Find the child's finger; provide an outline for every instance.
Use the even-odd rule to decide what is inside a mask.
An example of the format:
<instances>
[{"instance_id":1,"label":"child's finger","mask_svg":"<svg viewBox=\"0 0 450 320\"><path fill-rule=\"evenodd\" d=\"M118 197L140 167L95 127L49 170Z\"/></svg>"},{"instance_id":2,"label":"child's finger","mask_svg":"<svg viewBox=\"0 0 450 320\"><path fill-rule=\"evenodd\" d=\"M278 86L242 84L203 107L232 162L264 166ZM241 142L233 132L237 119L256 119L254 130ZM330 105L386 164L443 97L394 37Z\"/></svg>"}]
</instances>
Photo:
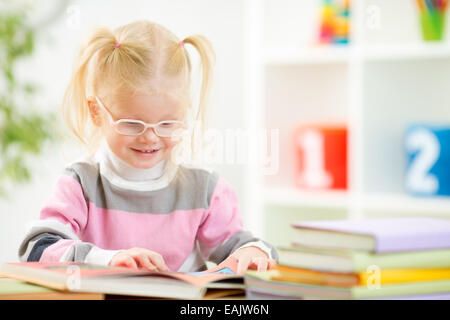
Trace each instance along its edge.
<instances>
[{"instance_id":1,"label":"child's finger","mask_svg":"<svg viewBox=\"0 0 450 320\"><path fill-rule=\"evenodd\" d=\"M251 262L251 257L247 256L248 255L244 255L240 257L238 261L237 272L240 275L244 274L247 270Z\"/></svg>"},{"instance_id":2,"label":"child's finger","mask_svg":"<svg viewBox=\"0 0 450 320\"><path fill-rule=\"evenodd\" d=\"M144 254L140 255L138 257L141 267L148 269L149 271L153 271L157 270L157 267L152 263L151 262L148 256Z\"/></svg>"},{"instance_id":3,"label":"child's finger","mask_svg":"<svg viewBox=\"0 0 450 320\"><path fill-rule=\"evenodd\" d=\"M266 271L269 263L267 258L257 257L252 260L253 263L256 264L257 268L257 271Z\"/></svg>"},{"instance_id":4,"label":"child's finger","mask_svg":"<svg viewBox=\"0 0 450 320\"><path fill-rule=\"evenodd\" d=\"M151 262L160 270L163 271L169 271L169 269L165 263L163 258L161 255L157 254L153 253L155 254L150 255Z\"/></svg>"},{"instance_id":5,"label":"child's finger","mask_svg":"<svg viewBox=\"0 0 450 320\"><path fill-rule=\"evenodd\" d=\"M269 264L268 268L271 269L273 269L275 267L276 263L277 262L273 259L269 259Z\"/></svg>"},{"instance_id":6,"label":"child's finger","mask_svg":"<svg viewBox=\"0 0 450 320\"><path fill-rule=\"evenodd\" d=\"M137 269L138 267L136 262L132 257L128 257L126 261L127 263L127 265L128 267Z\"/></svg>"},{"instance_id":7,"label":"child's finger","mask_svg":"<svg viewBox=\"0 0 450 320\"><path fill-rule=\"evenodd\" d=\"M118 259L118 260L114 262L114 265L121 266L125 266L131 268L135 268L137 269L138 267L136 263L132 257L130 256L124 256Z\"/></svg>"}]
</instances>

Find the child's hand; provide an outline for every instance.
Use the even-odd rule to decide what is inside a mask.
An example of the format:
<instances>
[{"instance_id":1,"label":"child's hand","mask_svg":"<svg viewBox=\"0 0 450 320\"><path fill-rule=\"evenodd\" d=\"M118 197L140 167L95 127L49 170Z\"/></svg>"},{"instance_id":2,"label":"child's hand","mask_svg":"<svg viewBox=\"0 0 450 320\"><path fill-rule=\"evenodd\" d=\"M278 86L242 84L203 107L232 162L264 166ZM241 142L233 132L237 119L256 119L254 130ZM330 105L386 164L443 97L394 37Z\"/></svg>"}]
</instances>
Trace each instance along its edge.
<instances>
[{"instance_id":1,"label":"child's hand","mask_svg":"<svg viewBox=\"0 0 450 320\"><path fill-rule=\"evenodd\" d=\"M147 249L141 248L131 248L133 249L125 250L121 251L114 255L109 264L111 266L123 266L133 268L143 268L147 269L151 271L169 271L169 269L166 265L162 256L158 253Z\"/></svg>"},{"instance_id":2,"label":"child's hand","mask_svg":"<svg viewBox=\"0 0 450 320\"><path fill-rule=\"evenodd\" d=\"M237 273L241 275L245 273L249 269L257 269L257 271L265 271L274 267L276 263L273 259L269 259L268 255L264 251L259 248L255 246L250 246L243 248L239 249L232 254L231 256L236 258L238 261Z\"/></svg>"}]
</instances>

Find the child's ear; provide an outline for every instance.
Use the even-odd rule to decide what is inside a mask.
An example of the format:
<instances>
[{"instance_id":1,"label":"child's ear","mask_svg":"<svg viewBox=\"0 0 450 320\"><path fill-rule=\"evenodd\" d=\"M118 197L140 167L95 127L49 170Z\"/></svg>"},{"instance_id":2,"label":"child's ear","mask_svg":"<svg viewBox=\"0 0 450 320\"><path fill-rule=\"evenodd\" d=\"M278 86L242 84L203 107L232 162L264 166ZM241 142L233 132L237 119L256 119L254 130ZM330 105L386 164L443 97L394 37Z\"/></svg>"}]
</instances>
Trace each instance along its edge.
<instances>
[{"instance_id":1,"label":"child's ear","mask_svg":"<svg viewBox=\"0 0 450 320\"><path fill-rule=\"evenodd\" d=\"M96 126L100 126L102 125L101 118L100 109L95 99L95 98L90 96L90 97L87 98L89 113L92 121Z\"/></svg>"}]
</instances>

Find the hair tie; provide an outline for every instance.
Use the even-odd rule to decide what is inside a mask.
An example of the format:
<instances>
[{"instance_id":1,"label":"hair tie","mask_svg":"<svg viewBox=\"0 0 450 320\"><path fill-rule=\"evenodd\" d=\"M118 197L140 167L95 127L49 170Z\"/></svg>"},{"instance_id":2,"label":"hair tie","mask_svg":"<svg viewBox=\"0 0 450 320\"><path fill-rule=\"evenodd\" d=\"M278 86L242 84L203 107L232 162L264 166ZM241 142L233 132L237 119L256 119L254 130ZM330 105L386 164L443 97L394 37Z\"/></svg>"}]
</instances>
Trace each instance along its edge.
<instances>
[{"instance_id":1,"label":"hair tie","mask_svg":"<svg viewBox=\"0 0 450 320\"><path fill-rule=\"evenodd\" d=\"M180 41L179 44L180 46L184 46L184 42L182 41Z\"/></svg>"},{"instance_id":2,"label":"hair tie","mask_svg":"<svg viewBox=\"0 0 450 320\"><path fill-rule=\"evenodd\" d=\"M116 48L120 46L120 42L118 42L114 44L114 48L115 46Z\"/></svg>"}]
</instances>

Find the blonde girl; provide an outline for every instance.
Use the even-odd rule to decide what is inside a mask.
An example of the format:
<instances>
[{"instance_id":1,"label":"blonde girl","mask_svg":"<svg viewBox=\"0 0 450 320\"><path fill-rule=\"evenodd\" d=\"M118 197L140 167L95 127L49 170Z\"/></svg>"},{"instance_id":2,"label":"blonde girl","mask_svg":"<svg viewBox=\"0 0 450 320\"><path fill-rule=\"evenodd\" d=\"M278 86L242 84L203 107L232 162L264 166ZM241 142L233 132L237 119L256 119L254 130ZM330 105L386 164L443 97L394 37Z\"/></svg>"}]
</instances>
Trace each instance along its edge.
<instances>
[{"instance_id":1,"label":"blonde girl","mask_svg":"<svg viewBox=\"0 0 450 320\"><path fill-rule=\"evenodd\" d=\"M63 115L69 129L89 151L86 157L67 166L58 179L51 195L41 210L39 220L33 222L18 251L21 261L37 261L44 262L71 261L154 270L189 271L205 270L206 261L220 263L231 256L238 259L238 272L242 273L249 268L265 270L274 265L277 254L271 245L254 237L243 228L237 196L231 186L214 172L177 163L174 158L177 149L188 145L182 141L195 141L198 137L183 138L183 133L192 132L192 123L203 123L209 93L215 56L211 43L204 36L194 35L181 40L160 24L140 20L114 29L98 28L93 31L82 46L77 57L74 70L62 104ZM201 65L201 83L198 102L194 106L191 91L191 59L187 49L188 45L199 53Z\"/></svg>"}]
</instances>

